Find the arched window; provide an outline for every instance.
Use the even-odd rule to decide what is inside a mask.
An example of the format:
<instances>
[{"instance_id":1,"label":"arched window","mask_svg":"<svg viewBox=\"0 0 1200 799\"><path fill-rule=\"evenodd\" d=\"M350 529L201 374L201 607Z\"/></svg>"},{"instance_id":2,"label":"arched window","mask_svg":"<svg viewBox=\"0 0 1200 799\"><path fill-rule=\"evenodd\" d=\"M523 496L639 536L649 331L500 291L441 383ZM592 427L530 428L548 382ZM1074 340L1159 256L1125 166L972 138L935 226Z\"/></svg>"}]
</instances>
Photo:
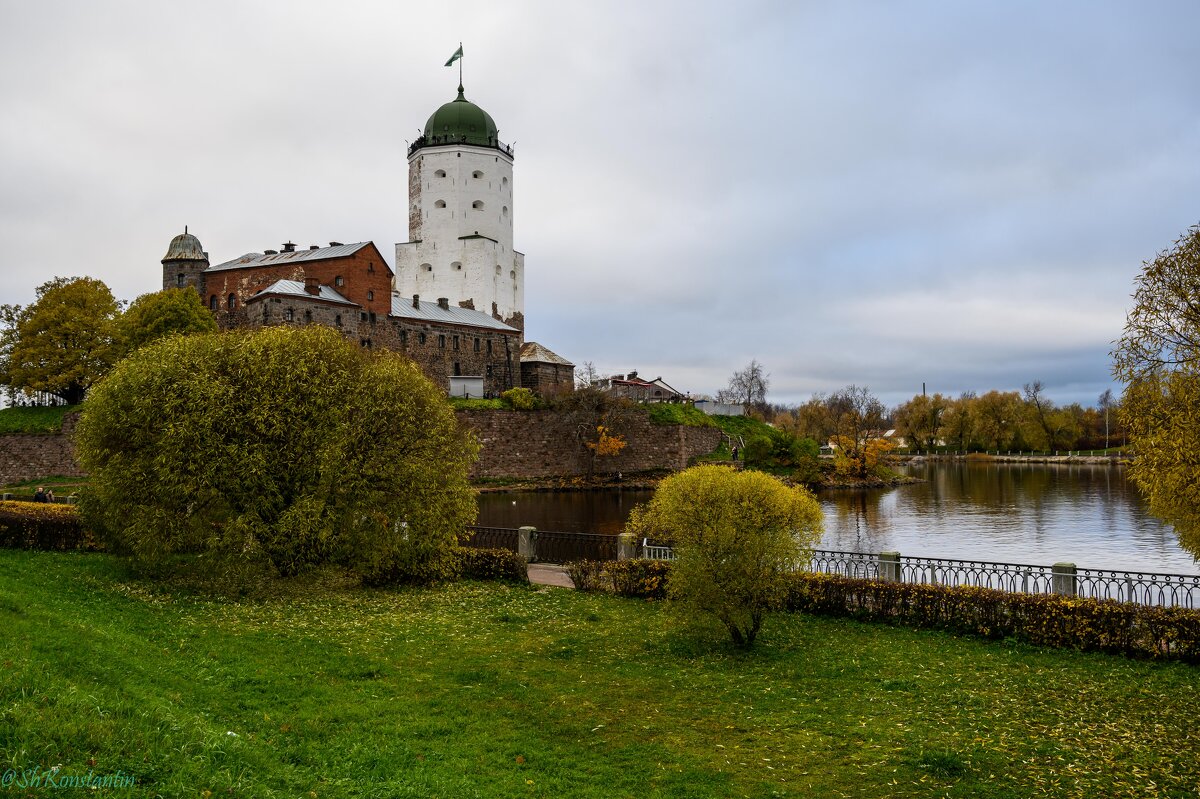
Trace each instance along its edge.
<instances>
[{"instance_id":1,"label":"arched window","mask_svg":"<svg viewBox=\"0 0 1200 799\"><path fill-rule=\"evenodd\" d=\"M436 200L433 207L441 209L446 207L446 204L444 200Z\"/></svg>"},{"instance_id":2,"label":"arched window","mask_svg":"<svg viewBox=\"0 0 1200 799\"><path fill-rule=\"evenodd\" d=\"M472 209L480 210L484 208L484 202L477 200L472 203Z\"/></svg>"},{"instance_id":3,"label":"arched window","mask_svg":"<svg viewBox=\"0 0 1200 799\"><path fill-rule=\"evenodd\" d=\"M501 265L497 264L496 266L495 264L495 271L496 275L500 275L502 271L502 269Z\"/></svg>"},{"instance_id":4,"label":"arched window","mask_svg":"<svg viewBox=\"0 0 1200 799\"><path fill-rule=\"evenodd\" d=\"M508 182L509 182L507 177L503 177L505 178L502 178L502 189L506 189L508 186Z\"/></svg>"},{"instance_id":5,"label":"arched window","mask_svg":"<svg viewBox=\"0 0 1200 799\"><path fill-rule=\"evenodd\" d=\"M507 219L509 212L509 210L507 206L502 207L502 216Z\"/></svg>"},{"instance_id":6,"label":"arched window","mask_svg":"<svg viewBox=\"0 0 1200 799\"><path fill-rule=\"evenodd\" d=\"M473 172L472 177L476 179L481 179L484 177L484 173L477 170Z\"/></svg>"},{"instance_id":7,"label":"arched window","mask_svg":"<svg viewBox=\"0 0 1200 799\"><path fill-rule=\"evenodd\" d=\"M516 280L516 274L515 270L511 270L513 271L510 271L510 279Z\"/></svg>"},{"instance_id":8,"label":"arched window","mask_svg":"<svg viewBox=\"0 0 1200 799\"><path fill-rule=\"evenodd\" d=\"M374 298L374 294L373 290L369 290L367 294L367 299L372 302Z\"/></svg>"},{"instance_id":9,"label":"arched window","mask_svg":"<svg viewBox=\"0 0 1200 799\"><path fill-rule=\"evenodd\" d=\"M461 271L462 267L461 262L456 261L451 263L452 269L457 271Z\"/></svg>"},{"instance_id":10,"label":"arched window","mask_svg":"<svg viewBox=\"0 0 1200 799\"><path fill-rule=\"evenodd\" d=\"M313 320L312 311L309 309L305 309L305 322L310 324Z\"/></svg>"},{"instance_id":11,"label":"arched window","mask_svg":"<svg viewBox=\"0 0 1200 799\"><path fill-rule=\"evenodd\" d=\"M210 296L209 305L211 311L215 312L218 308L218 299L215 294Z\"/></svg>"},{"instance_id":12,"label":"arched window","mask_svg":"<svg viewBox=\"0 0 1200 799\"><path fill-rule=\"evenodd\" d=\"M237 305L237 295L233 293L228 295L227 304L227 308L231 311L236 309Z\"/></svg>"},{"instance_id":13,"label":"arched window","mask_svg":"<svg viewBox=\"0 0 1200 799\"><path fill-rule=\"evenodd\" d=\"M420 267L422 271L427 272L432 272L433 268L431 264L427 263L423 263Z\"/></svg>"},{"instance_id":14,"label":"arched window","mask_svg":"<svg viewBox=\"0 0 1200 799\"><path fill-rule=\"evenodd\" d=\"M445 170L440 169L435 171L434 176L438 178L445 178L446 174Z\"/></svg>"}]
</instances>

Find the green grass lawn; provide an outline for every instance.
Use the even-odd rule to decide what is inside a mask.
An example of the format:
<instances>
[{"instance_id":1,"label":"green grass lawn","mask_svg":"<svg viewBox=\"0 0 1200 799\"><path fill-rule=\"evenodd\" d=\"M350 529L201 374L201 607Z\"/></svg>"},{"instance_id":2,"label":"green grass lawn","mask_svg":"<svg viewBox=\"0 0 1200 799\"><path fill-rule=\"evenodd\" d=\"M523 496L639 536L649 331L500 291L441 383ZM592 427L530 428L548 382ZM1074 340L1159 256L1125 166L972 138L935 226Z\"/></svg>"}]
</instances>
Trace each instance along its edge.
<instances>
[{"instance_id":1,"label":"green grass lawn","mask_svg":"<svg viewBox=\"0 0 1200 799\"><path fill-rule=\"evenodd\" d=\"M752 654L734 653L717 636L699 640L676 624L668 606L562 590L462 582L430 589L380 590L282 587L267 598L217 601L129 578L110 556L2 551L0 566L0 769L62 765L61 773L134 774L136 788L87 791L88 796L401 797L876 797L1195 796L1200 785L1200 669L1148 663L799 616L772 617ZM35 789L28 796L86 794Z\"/></svg>"},{"instance_id":2,"label":"green grass lawn","mask_svg":"<svg viewBox=\"0 0 1200 799\"><path fill-rule=\"evenodd\" d=\"M38 407L12 407L0 409L0 434L16 433L35 434L44 434L57 433L61 431L64 417L68 414L79 410L81 406Z\"/></svg>"}]
</instances>

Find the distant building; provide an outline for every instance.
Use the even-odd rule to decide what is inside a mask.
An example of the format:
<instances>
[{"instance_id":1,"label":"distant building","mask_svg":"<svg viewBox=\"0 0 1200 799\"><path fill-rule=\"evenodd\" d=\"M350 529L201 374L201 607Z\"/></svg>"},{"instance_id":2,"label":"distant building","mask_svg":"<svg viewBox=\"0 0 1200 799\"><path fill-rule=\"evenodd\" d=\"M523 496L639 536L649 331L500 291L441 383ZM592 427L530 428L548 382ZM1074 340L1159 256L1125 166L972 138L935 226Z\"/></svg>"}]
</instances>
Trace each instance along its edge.
<instances>
[{"instance_id":1,"label":"distant building","mask_svg":"<svg viewBox=\"0 0 1200 799\"><path fill-rule=\"evenodd\" d=\"M607 390L615 396L626 398L638 402L680 402L685 399L684 395L673 388L659 377L649 381L640 379L636 371L624 375L615 375L607 380Z\"/></svg>"},{"instance_id":2,"label":"distant building","mask_svg":"<svg viewBox=\"0 0 1200 799\"><path fill-rule=\"evenodd\" d=\"M396 245L396 273L389 267L372 241L299 248L293 242L214 265L196 237L186 231L173 239L162 261L164 288L191 287L197 290L223 329L249 326L318 324L335 328L368 349L378 347L405 353L441 388L456 395L492 396L520 384L544 394L574 389L574 365L543 346L524 342L524 255L513 250L513 149L500 142L493 118L465 97L461 84L456 98L430 115L422 136L408 148L408 242Z\"/></svg>"},{"instance_id":3,"label":"distant building","mask_svg":"<svg viewBox=\"0 0 1200 799\"><path fill-rule=\"evenodd\" d=\"M741 404L720 403L710 398L702 398L694 401L694 407L709 415L730 416L745 416L745 406Z\"/></svg>"}]
</instances>

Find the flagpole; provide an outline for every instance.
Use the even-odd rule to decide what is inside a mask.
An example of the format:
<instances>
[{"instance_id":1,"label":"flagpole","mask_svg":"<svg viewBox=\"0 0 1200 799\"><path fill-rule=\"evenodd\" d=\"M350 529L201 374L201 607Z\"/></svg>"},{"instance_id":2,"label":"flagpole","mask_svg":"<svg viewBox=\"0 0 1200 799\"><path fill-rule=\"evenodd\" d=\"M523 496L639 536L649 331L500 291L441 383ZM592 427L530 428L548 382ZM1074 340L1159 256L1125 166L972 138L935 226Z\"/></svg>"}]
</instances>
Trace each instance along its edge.
<instances>
[{"instance_id":1,"label":"flagpole","mask_svg":"<svg viewBox=\"0 0 1200 799\"><path fill-rule=\"evenodd\" d=\"M463 60L462 56L458 58L460 69L460 82L459 80L460 89L463 85L462 60ZM462 43L460 40L460 45L459 49L461 53L462 47Z\"/></svg>"}]
</instances>

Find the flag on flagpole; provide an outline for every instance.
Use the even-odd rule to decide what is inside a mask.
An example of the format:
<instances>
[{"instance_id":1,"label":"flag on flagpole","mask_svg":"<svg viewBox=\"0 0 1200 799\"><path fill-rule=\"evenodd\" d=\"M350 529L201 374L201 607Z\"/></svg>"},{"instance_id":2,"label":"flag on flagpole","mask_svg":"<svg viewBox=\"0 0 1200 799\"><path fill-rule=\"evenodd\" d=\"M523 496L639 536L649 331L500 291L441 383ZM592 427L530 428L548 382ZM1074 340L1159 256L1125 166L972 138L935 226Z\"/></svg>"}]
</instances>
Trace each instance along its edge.
<instances>
[{"instance_id":1,"label":"flag on flagpole","mask_svg":"<svg viewBox=\"0 0 1200 799\"><path fill-rule=\"evenodd\" d=\"M444 66L448 67L452 66L455 62L463 57L463 50L461 44L453 55L449 59Z\"/></svg>"}]
</instances>

